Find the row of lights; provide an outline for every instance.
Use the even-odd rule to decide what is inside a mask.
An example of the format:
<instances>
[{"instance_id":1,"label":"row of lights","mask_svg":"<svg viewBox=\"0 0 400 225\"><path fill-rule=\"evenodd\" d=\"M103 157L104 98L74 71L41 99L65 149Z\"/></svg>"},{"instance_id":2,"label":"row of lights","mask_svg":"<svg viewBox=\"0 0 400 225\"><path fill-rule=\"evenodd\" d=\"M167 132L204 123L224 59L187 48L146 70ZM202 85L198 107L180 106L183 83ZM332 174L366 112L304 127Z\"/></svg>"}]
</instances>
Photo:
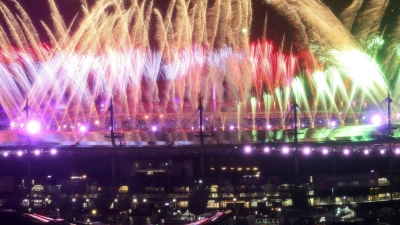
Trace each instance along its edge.
<instances>
[{"instance_id":1,"label":"row of lights","mask_svg":"<svg viewBox=\"0 0 400 225\"><path fill-rule=\"evenodd\" d=\"M30 120L26 125L26 128L28 133L33 134L37 134L41 129L41 125L38 121L34 120ZM379 116L376 115L372 117L372 122L375 124L380 124L382 120L383 119ZM77 125L79 131L82 132L86 132L88 129L86 125L79 123ZM70 128L68 129L75 129L75 125L71 125L68 127L69 126L65 124L62 126L58 126L58 130ZM336 124L337 125L335 120L333 120L327 125L330 127L336 127ZM229 125L229 130L237 130L240 128L237 126L233 125ZM264 127L268 130L272 129L272 125L268 124ZM158 130L158 126L152 126L151 129L154 132ZM11 122L11 126L13 129L18 125L16 123L12 122ZM93 123L98 126L100 122L101 121L97 120ZM22 124L18 124L20 126L19 127L23 128L26 124L20 123ZM192 126L191 129L194 130L195 126ZM146 114L145 119L148 119L148 116ZM160 114L160 118L164 117ZM204 126L203 129L204 131Z\"/></svg>"},{"instance_id":2,"label":"row of lights","mask_svg":"<svg viewBox=\"0 0 400 225\"><path fill-rule=\"evenodd\" d=\"M263 201L267 202L268 199L265 197L261 200L262 199L256 200L259 202ZM237 198L235 197L231 200L234 202L238 201L237 200Z\"/></svg>"},{"instance_id":3,"label":"row of lights","mask_svg":"<svg viewBox=\"0 0 400 225\"><path fill-rule=\"evenodd\" d=\"M138 203L139 202L138 199L134 198L136 199L133 199L133 203ZM142 201L144 203L148 202L146 201L148 200L144 198Z\"/></svg>"},{"instance_id":4,"label":"row of lights","mask_svg":"<svg viewBox=\"0 0 400 225\"><path fill-rule=\"evenodd\" d=\"M10 125L12 129L19 128L17 127L22 128L26 127L26 131L30 134L35 134L39 133L41 129L41 125L38 121L34 120L30 120L26 125L24 123L18 124L11 122ZM62 126L58 126L58 130L60 131L62 129L68 129L74 130L77 126L77 130L78 130L81 132L86 132L88 129L87 125L79 123L76 125L78 126L72 125L69 126L65 124ZM101 123L99 122L101 121L97 120L93 123L97 126Z\"/></svg>"},{"instance_id":5,"label":"row of lights","mask_svg":"<svg viewBox=\"0 0 400 225\"><path fill-rule=\"evenodd\" d=\"M72 202L76 202L78 200L76 198L72 198L71 200ZM88 198L87 197L85 201L87 202L90 202L90 199Z\"/></svg>"},{"instance_id":6,"label":"row of lights","mask_svg":"<svg viewBox=\"0 0 400 225\"><path fill-rule=\"evenodd\" d=\"M302 153L305 155L309 155L315 150L308 147L306 147L302 149ZM291 151L292 150L288 147L283 147L281 150L282 153L286 155L290 153ZM246 154L250 154L253 150L252 147L248 146L246 146L245 148L244 146L244 151ZM351 151L350 149L346 148L341 152L345 155L350 155ZM323 148L321 152L323 155L327 155L330 153L329 152L328 148ZM265 147L264 150L263 148L264 153L270 153L274 148ZM368 149L365 149L362 151L364 155L369 155L372 151ZM379 154L383 155L387 153L387 150L385 149L380 149L379 152ZM400 148L396 148L394 151L394 152L396 155L400 155Z\"/></svg>"},{"instance_id":7,"label":"row of lights","mask_svg":"<svg viewBox=\"0 0 400 225\"><path fill-rule=\"evenodd\" d=\"M16 155L21 157L22 156L27 153L25 152L27 151L20 150L18 151L5 151L1 154L5 157L7 157L12 154L16 154ZM38 156L44 151L37 149L32 152L32 154L33 154L37 156ZM54 149L50 149L49 153L52 155L56 155L57 154L57 150L53 148Z\"/></svg>"},{"instance_id":8,"label":"row of lights","mask_svg":"<svg viewBox=\"0 0 400 225\"><path fill-rule=\"evenodd\" d=\"M134 200L133 198L133 203L138 203L139 201L136 197ZM143 203L147 202L147 200L145 197L142 201ZM177 200L176 199L172 199L172 202L176 202ZM116 202L118 202L118 199L113 200Z\"/></svg>"}]
</instances>

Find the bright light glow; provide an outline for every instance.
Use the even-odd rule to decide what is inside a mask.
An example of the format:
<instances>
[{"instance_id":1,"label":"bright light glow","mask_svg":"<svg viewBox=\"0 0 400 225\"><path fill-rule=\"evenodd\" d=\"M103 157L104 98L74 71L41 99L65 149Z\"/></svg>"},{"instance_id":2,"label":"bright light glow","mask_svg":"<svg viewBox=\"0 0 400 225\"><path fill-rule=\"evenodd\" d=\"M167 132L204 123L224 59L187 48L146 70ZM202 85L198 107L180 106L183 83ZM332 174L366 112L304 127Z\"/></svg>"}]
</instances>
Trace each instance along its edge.
<instances>
[{"instance_id":1,"label":"bright light glow","mask_svg":"<svg viewBox=\"0 0 400 225\"><path fill-rule=\"evenodd\" d=\"M282 151L284 154L288 154L289 152L289 148L288 147L284 147L282 150Z\"/></svg>"},{"instance_id":2,"label":"bright light glow","mask_svg":"<svg viewBox=\"0 0 400 225\"><path fill-rule=\"evenodd\" d=\"M3 155L5 157L9 156L8 155L8 152L4 152Z\"/></svg>"},{"instance_id":3,"label":"bright light glow","mask_svg":"<svg viewBox=\"0 0 400 225\"><path fill-rule=\"evenodd\" d=\"M11 128L14 128L15 127L15 123L13 122L10 123Z\"/></svg>"},{"instance_id":4,"label":"bright light glow","mask_svg":"<svg viewBox=\"0 0 400 225\"><path fill-rule=\"evenodd\" d=\"M303 64L294 54L285 55L267 41L250 45L248 36L252 30L251 24L245 23L251 16L252 7L245 2L252 2L247 0L237 7L233 1L225 1L220 10L212 10L206 5L199 5L192 13L193 7L179 4L172 4L169 10L173 17L161 14L155 17L170 19L155 20L153 14L147 16L147 12L158 11L153 4L138 6L137 2L125 5L123 1L113 1L113 7L124 10L111 10L108 15L102 15L103 9L108 7L109 1L103 1L94 7L84 7L82 21L74 27L74 35L69 35L69 30L57 10L55 4L51 3L50 12L43 11L44 15L50 15L56 29L48 28L47 32L53 48L42 48L30 21L24 10L18 4L16 12L2 5L2 11L7 14L7 27L2 38L2 72L2 96L0 104L5 107L8 115L17 115L16 110L20 110L21 100L12 98L28 95L34 97L35 106L44 106L39 115L49 114L52 118L68 118L75 105L83 105L89 110L79 110L79 117L90 118L97 113L95 107L99 105L104 108L106 98L112 94L120 99L116 105L121 109L129 109L129 115L136 115L142 99L141 81L145 79L151 81L151 93L144 96L151 103L159 100L155 93L164 94L164 84L158 79L160 72L172 88L165 97L182 109L186 96L192 96L199 89L204 78L195 74L198 68L221 71L221 77L210 79L210 84L205 87L213 87L212 100L225 101L225 95L217 83L232 77L229 81L234 88L228 88L227 96L238 96L244 100L249 96L255 95L253 107L260 107L263 99L268 112L278 104L282 110L288 99L287 90L296 93L299 102L305 102L307 98L316 100L320 106L335 105L334 100L340 99L346 103L356 104L359 95L367 103L381 99L381 94L387 90L386 80L378 66L364 51L358 51L358 46L349 33L343 33L342 24L335 20L329 20L332 15L321 7L309 9L311 4L293 4L293 10L300 12L295 24L305 28L300 36L309 35L308 31L315 32L315 42L310 47L307 40L304 49L318 49L318 61L322 64L318 67L327 71L315 71L325 75L323 83L314 79L313 71L307 59ZM219 19L211 44L203 47L191 41L204 32L204 28L213 27L214 19L224 18L226 15L240 15L239 24L228 19ZM283 13L279 10L288 11L284 1L263 0L275 8L286 19L292 21L292 13ZM159 51L151 51L155 47L147 42L152 39L151 34L157 34L157 43L172 43ZM170 28L184 28L192 28L183 38L170 35ZM193 12L205 16L199 26L191 24ZM299 70L299 64L309 65L303 70L308 71L306 76L295 76ZM238 112L242 112L241 107L247 108L245 102L239 101ZM114 20L109 18L121 18L122 22L115 26ZM19 43L19 49L9 46L8 41L12 44ZM265 88L273 92L262 97ZM17 25L17 29L7 33L8 28ZM131 27L138 28L142 32L131 32ZM7 62L17 61L16 65L7 66ZM137 19L136 15L146 15L145 19ZM315 20L316 16L327 19L322 21ZM214 51L214 38L216 46L224 46ZM157 26L149 25L149 21L157 22ZM48 93L52 93L51 101L47 101ZM204 93L211 92L210 88L205 88ZM319 111L322 107L316 107L314 112ZM328 48L322 43L330 43ZM62 76L58 75L57 71L62 71ZM57 107L57 111L47 112ZM242 71L242 67L250 70ZM20 85L15 85L16 79ZM56 84L62 84L60 89ZM236 129L241 128L238 123Z\"/></svg>"},{"instance_id":5,"label":"bright light glow","mask_svg":"<svg viewBox=\"0 0 400 225\"><path fill-rule=\"evenodd\" d=\"M39 155L40 154L40 150L35 150L34 153L35 155Z\"/></svg>"},{"instance_id":6,"label":"bright light glow","mask_svg":"<svg viewBox=\"0 0 400 225\"><path fill-rule=\"evenodd\" d=\"M34 120L30 121L29 121L27 125L27 131L31 134L37 134L40 130L41 126L40 128L40 123Z\"/></svg>"},{"instance_id":7,"label":"bright light glow","mask_svg":"<svg viewBox=\"0 0 400 225\"><path fill-rule=\"evenodd\" d=\"M328 149L324 148L322 151L323 155L327 155L329 153Z\"/></svg>"},{"instance_id":8,"label":"bright light glow","mask_svg":"<svg viewBox=\"0 0 400 225\"><path fill-rule=\"evenodd\" d=\"M23 154L23 152L22 151L18 151L17 154L18 156L22 156Z\"/></svg>"},{"instance_id":9,"label":"bright light glow","mask_svg":"<svg viewBox=\"0 0 400 225\"><path fill-rule=\"evenodd\" d=\"M400 149L398 148L395 149L395 154L398 155L400 154Z\"/></svg>"},{"instance_id":10,"label":"bright light glow","mask_svg":"<svg viewBox=\"0 0 400 225\"><path fill-rule=\"evenodd\" d=\"M152 130L153 132L157 130L157 127L156 126L152 126Z\"/></svg>"},{"instance_id":11,"label":"bright light glow","mask_svg":"<svg viewBox=\"0 0 400 225\"><path fill-rule=\"evenodd\" d=\"M80 131L81 132L86 132L87 129L86 126L82 125L82 127L81 125L79 129Z\"/></svg>"},{"instance_id":12,"label":"bright light glow","mask_svg":"<svg viewBox=\"0 0 400 225\"><path fill-rule=\"evenodd\" d=\"M147 199L143 199L143 202L147 202Z\"/></svg>"},{"instance_id":13,"label":"bright light glow","mask_svg":"<svg viewBox=\"0 0 400 225\"><path fill-rule=\"evenodd\" d=\"M270 151L269 147L265 147L264 150L265 153L269 153Z\"/></svg>"},{"instance_id":14,"label":"bright light glow","mask_svg":"<svg viewBox=\"0 0 400 225\"><path fill-rule=\"evenodd\" d=\"M343 153L346 155L349 155L350 154L350 150L348 149L344 149Z\"/></svg>"},{"instance_id":15,"label":"bright light glow","mask_svg":"<svg viewBox=\"0 0 400 225\"><path fill-rule=\"evenodd\" d=\"M229 130L234 130L234 126L232 125L231 124L229 128L231 129Z\"/></svg>"},{"instance_id":16,"label":"bright light glow","mask_svg":"<svg viewBox=\"0 0 400 225\"><path fill-rule=\"evenodd\" d=\"M54 155L57 153L57 150L55 149L51 149L50 152L53 156Z\"/></svg>"},{"instance_id":17,"label":"bright light glow","mask_svg":"<svg viewBox=\"0 0 400 225\"><path fill-rule=\"evenodd\" d=\"M385 150L383 149L381 149L380 152L381 155L385 154Z\"/></svg>"},{"instance_id":18,"label":"bright light glow","mask_svg":"<svg viewBox=\"0 0 400 225\"><path fill-rule=\"evenodd\" d=\"M368 155L369 154L369 150L367 149L364 150L364 155Z\"/></svg>"},{"instance_id":19,"label":"bright light glow","mask_svg":"<svg viewBox=\"0 0 400 225\"><path fill-rule=\"evenodd\" d=\"M265 127L267 127L267 129L271 129L272 126L269 124Z\"/></svg>"},{"instance_id":20,"label":"bright light glow","mask_svg":"<svg viewBox=\"0 0 400 225\"><path fill-rule=\"evenodd\" d=\"M372 118L372 123L375 124L381 124L382 122L382 117L379 115L374 115Z\"/></svg>"},{"instance_id":21,"label":"bright light glow","mask_svg":"<svg viewBox=\"0 0 400 225\"><path fill-rule=\"evenodd\" d=\"M330 123L330 127L336 127L337 124L336 121L331 121Z\"/></svg>"},{"instance_id":22,"label":"bright light glow","mask_svg":"<svg viewBox=\"0 0 400 225\"><path fill-rule=\"evenodd\" d=\"M250 153L251 151L251 147L250 146L246 146L244 149L246 153Z\"/></svg>"},{"instance_id":23,"label":"bright light glow","mask_svg":"<svg viewBox=\"0 0 400 225\"><path fill-rule=\"evenodd\" d=\"M309 155L311 153L311 149L307 147L303 149L303 152L305 155Z\"/></svg>"},{"instance_id":24,"label":"bright light glow","mask_svg":"<svg viewBox=\"0 0 400 225\"><path fill-rule=\"evenodd\" d=\"M99 125L100 121L98 120L96 120L95 123L95 125Z\"/></svg>"}]
</instances>

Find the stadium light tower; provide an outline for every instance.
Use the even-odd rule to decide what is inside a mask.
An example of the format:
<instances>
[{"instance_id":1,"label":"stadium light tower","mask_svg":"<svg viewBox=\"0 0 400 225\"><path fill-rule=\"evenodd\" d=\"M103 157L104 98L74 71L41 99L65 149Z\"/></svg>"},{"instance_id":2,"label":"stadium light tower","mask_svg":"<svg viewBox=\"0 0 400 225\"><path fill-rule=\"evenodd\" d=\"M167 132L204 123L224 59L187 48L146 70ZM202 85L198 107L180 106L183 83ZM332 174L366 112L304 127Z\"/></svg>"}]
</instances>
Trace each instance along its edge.
<instances>
[{"instance_id":1,"label":"stadium light tower","mask_svg":"<svg viewBox=\"0 0 400 225\"><path fill-rule=\"evenodd\" d=\"M202 98L201 93L199 93L198 100L199 119L200 130L199 135L201 146L204 146L204 140L203 123L203 111L204 109L202 103Z\"/></svg>"},{"instance_id":2,"label":"stadium light tower","mask_svg":"<svg viewBox=\"0 0 400 225\"><path fill-rule=\"evenodd\" d=\"M388 91L388 97L386 98L387 106L388 111L387 112L388 121L386 122L388 122L387 127L387 135L390 136L391 136L392 132L391 115L391 104L393 100L390 98L390 94Z\"/></svg>"},{"instance_id":3,"label":"stadium light tower","mask_svg":"<svg viewBox=\"0 0 400 225\"><path fill-rule=\"evenodd\" d=\"M197 111L199 111L199 133L198 137L200 138L200 144L202 147L206 144L204 144L204 140L206 137L210 137L213 136L213 133L210 133L204 132L203 118L204 108L202 102L202 97L201 93L199 93L198 98L198 107ZM201 177L205 176L204 175L204 157L203 152L202 150L200 158L201 162ZM196 134L195 136L197 136Z\"/></svg>"},{"instance_id":4,"label":"stadium light tower","mask_svg":"<svg viewBox=\"0 0 400 225\"><path fill-rule=\"evenodd\" d=\"M298 130L297 123L298 125L297 117L297 113L298 105L295 101L293 105L294 119L294 142L297 143L298 141Z\"/></svg>"},{"instance_id":5,"label":"stadium light tower","mask_svg":"<svg viewBox=\"0 0 400 225\"><path fill-rule=\"evenodd\" d=\"M125 137L123 133L114 132L116 131L116 126L114 112L113 98L111 96L110 101L110 105L107 110L102 116L101 118L102 118L108 113L110 113L110 124L108 130L109 128L110 132L108 135L108 133L103 136L106 138L110 138L112 146L114 147L116 146L116 142L115 139L118 138L120 139L120 143L122 147L122 143L121 138ZM81 131L84 132L83 136L73 145L71 146L78 146L83 139L88 135L91 130L91 127L81 126ZM98 125L98 120L96 120L96 125Z\"/></svg>"},{"instance_id":6,"label":"stadium light tower","mask_svg":"<svg viewBox=\"0 0 400 225\"><path fill-rule=\"evenodd\" d=\"M202 98L201 93L199 93L198 97L198 101L199 119L199 126L200 124L199 134L200 142L201 146L204 146L204 140L203 123L203 111L204 109L202 103ZM201 168L201 177L204 177L204 155L202 150L201 153L200 160L201 164L200 166Z\"/></svg>"},{"instance_id":7,"label":"stadium light tower","mask_svg":"<svg viewBox=\"0 0 400 225\"><path fill-rule=\"evenodd\" d=\"M293 122L293 131L294 139L294 143L297 143L298 141L298 133L299 135L298 128L298 114L299 106L296 101L292 104L292 106L290 110L286 115L290 114L292 110L293 112L294 119ZM285 118L283 122L285 123Z\"/></svg>"},{"instance_id":8,"label":"stadium light tower","mask_svg":"<svg viewBox=\"0 0 400 225\"><path fill-rule=\"evenodd\" d=\"M30 114L30 108L28 98L26 100L26 104L24 108L25 112L27 127L26 140L27 150L26 165L27 175L26 179L28 182L27 181L27 186L28 190L32 189L32 182L30 182L30 179L32 179L31 174L31 150L29 146L32 144L30 139L30 135L39 132L40 128L40 124L38 122L34 121L30 122L29 120ZM29 191L28 194L28 206L30 209L31 205L31 201L32 195L31 191Z\"/></svg>"},{"instance_id":9,"label":"stadium light tower","mask_svg":"<svg viewBox=\"0 0 400 225\"><path fill-rule=\"evenodd\" d=\"M26 122L27 123L29 123L29 112L30 106L29 108L28 97L26 100L26 104L23 110L25 110ZM31 144L30 138L28 133L26 136L27 140L27 144L26 142L27 145ZM31 126L27 126L27 129L29 133L30 127Z\"/></svg>"},{"instance_id":10,"label":"stadium light tower","mask_svg":"<svg viewBox=\"0 0 400 225\"><path fill-rule=\"evenodd\" d=\"M115 125L114 110L113 105L113 100L111 97L110 102L109 110L110 112L110 134L111 138L112 146L116 146L115 139L115 135L114 131Z\"/></svg>"}]
</instances>

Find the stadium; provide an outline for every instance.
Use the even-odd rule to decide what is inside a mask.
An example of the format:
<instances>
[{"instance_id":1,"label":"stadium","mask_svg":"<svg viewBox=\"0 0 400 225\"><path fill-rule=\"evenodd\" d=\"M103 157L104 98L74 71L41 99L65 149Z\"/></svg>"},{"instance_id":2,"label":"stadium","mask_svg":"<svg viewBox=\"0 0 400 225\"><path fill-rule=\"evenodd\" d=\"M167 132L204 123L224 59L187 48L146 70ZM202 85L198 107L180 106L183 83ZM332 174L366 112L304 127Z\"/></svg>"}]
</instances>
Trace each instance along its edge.
<instances>
[{"instance_id":1,"label":"stadium","mask_svg":"<svg viewBox=\"0 0 400 225\"><path fill-rule=\"evenodd\" d=\"M110 209L133 212L140 198L153 205L149 208L167 213L173 208L159 206L166 202L174 206L174 210L190 208L190 190L212 189L207 209L231 209L238 204L247 213L260 216L260 210L341 206L350 192L354 204L370 202L364 199L383 199L389 206L399 197L396 167L400 158L400 133L397 129L400 118L398 82L400 63L398 6L392 1L354 1L350 4L310 0L300 1L200 1L171 0L167 3L159 1L84 1L70 4L48 0L38 11L31 2L10 0L0 5L1 22L0 27L0 149L3 179L12 176L16 180L0 190L27 190L14 205L25 210L45 207L48 198L56 199L58 210L64 205L60 199L69 198L69 203L81 207L106 215ZM39 180L56 173L60 180L49 186L70 187L67 192L32 191L47 184L34 184L33 179ZM347 174L370 179L370 183L353 179L355 187L343 183L343 190L338 186L342 180L330 177L339 183L324 186L321 181L328 175L338 177ZM77 191L82 186L110 190L89 198L89 191ZM295 192L283 196L283 193L299 187L308 196L294 201ZM248 177L257 187L243 191L241 185ZM280 177L273 187L260 177L260 173L268 177ZM242 177L240 182L230 181L232 189L223 188L225 180ZM105 196L105 202L99 203L97 195ZM124 198L127 203L117 204L119 198ZM45 17L40 15L43 9L49 10ZM363 194L357 199L354 189ZM204 180L202 185L192 183ZM265 202L261 208L257 202ZM374 173L371 177L363 174ZM148 177L144 175L162 174Z\"/></svg>"}]
</instances>

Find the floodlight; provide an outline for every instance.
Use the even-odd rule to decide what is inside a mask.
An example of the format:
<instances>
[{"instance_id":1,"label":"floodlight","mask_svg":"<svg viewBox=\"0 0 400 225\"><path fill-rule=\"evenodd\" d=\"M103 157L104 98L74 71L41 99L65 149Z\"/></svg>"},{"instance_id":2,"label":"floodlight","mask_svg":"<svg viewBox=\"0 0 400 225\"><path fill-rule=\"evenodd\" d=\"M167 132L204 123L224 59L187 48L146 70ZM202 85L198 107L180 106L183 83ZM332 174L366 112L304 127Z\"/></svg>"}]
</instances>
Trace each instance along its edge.
<instances>
[{"instance_id":1,"label":"floodlight","mask_svg":"<svg viewBox=\"0 0 400 225\"><path fill-rule=\"evenodd\" d=\"M27 124L27 131L31 134L36 134L40 131L41 127L39 122L34 120L30 121Z\"/></svg>"}]
</instances>

